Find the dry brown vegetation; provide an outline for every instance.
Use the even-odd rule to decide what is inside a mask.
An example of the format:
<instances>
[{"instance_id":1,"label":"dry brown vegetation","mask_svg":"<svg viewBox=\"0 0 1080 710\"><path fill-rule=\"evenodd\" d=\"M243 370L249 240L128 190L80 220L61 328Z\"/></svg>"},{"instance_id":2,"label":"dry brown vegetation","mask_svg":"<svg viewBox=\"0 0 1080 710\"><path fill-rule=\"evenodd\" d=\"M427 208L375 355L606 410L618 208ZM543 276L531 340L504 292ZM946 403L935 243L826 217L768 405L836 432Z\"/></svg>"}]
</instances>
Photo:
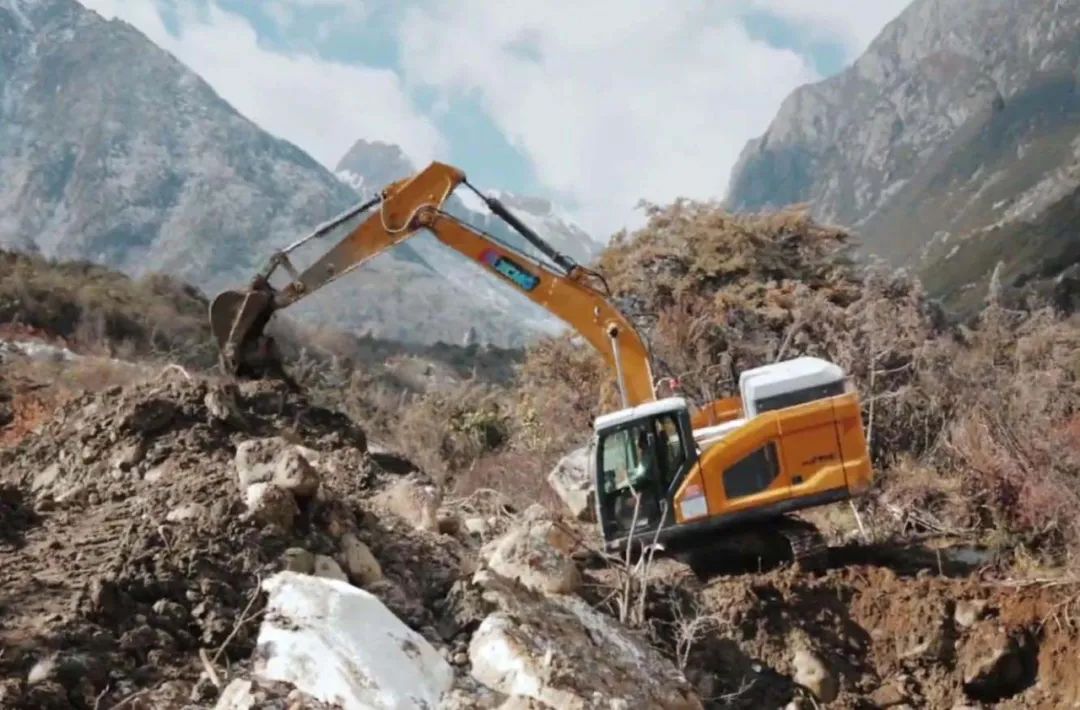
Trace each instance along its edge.
<instances>
[{"instance_id":1,"label":"dry brown vegetation","mask_svg":"<svg viewBox=\"0 0 1080 710\"><path fill-rule=\"evenodd\" d=\"M132 374L118 360L136 361L159 368L174 362L194 372L214 369L218 354L208 326L208 299L195 289L157 274L137 279L86 262L56 262L0 250L0 339L48 341L86 356L73 365L32 365L17 373L9 363L0 375L0 408L50 409L75 391L100 389L132 381ZM482 448L498 441L501 424L485 418L482 392L462 383L505 382L513 376L513 365L523 357L522 351L476 346L464 347L440 343L425 345L393 342L294 321L287 312L275 317L271 327L294 377L326 401L346 410L392 442L417 442L421 459L436 473L477 456ZM9 426L11 417L0 411L0 428ZM439 423L435 426L426 425L427 418ZM38 386L49 382L47 391Z\"/></svg>"},{"instance_id":2,"label":"dry brown vegetation","mask_svg":"<svg viewBox=\"0 0 1080 710\"><path fill-rule=\"evenodd\" d=\"M142 279L133 279L114 271L85 262L54 262L35 257L0 251L0 323L23 324L62 338L78 351L129 358L159 357L193 366L209 367L217 358L212 346L206 315L207 302L197 290L163 275L152 275Z\"/></svg>"}]
</instances>

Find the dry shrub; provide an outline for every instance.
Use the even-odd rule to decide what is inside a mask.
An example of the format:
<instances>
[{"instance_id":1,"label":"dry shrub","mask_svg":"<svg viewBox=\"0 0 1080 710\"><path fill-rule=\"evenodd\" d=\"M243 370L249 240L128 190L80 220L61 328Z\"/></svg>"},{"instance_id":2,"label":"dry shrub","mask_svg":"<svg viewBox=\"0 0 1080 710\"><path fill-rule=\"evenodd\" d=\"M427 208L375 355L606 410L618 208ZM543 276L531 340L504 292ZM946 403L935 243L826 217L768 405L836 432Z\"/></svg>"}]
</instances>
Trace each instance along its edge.
<instances>
[{"instance_id":1,"label":"dry shrub","mask_svg":"<svg viewBox=\"0 0 1080 710\"><path fill-rule=\"evenodd\" d=\"M1031 313L1011 312L992 305L981 314L974 330L967 333L964 344L955 348L950 366L934 373L933 381L953 398L954 409L940 448L929 457L938 470L959 476L977 525L1000 532L1006 542L1017 542L1049 552L1080 552L1080 449L1076 444L1074 427L1080 408L1080 324L1074 319L1066 320L1047 310Z\"/></svg>"},{"instance_id":2,"label":"dry shrub","mask_svg":"<svg viewBox=\"0 0 1080 710\"><path fill-rule=\"evenodd\" d=\"M86 391L96 392L115 386L139 383L154 375L156 371L130 364L103 358L86 357L71 361L35 361L30 359L12 358L0 361L0 448L13 446L50 419L57 410L68 401Z\"/></svg>"},{"instance_id":3,"label":"dry shrub","mask_svg":"<svg viewBox=\"0 0 1080 710\"><path fill-rule=\"evenodd\" d=\"M530 350L518 376L520 398L515 414L516 438L519 443L534 451L558 451L576 442L591 429L593 418L614 402L614 387L605 364L592 349L581 346L568 336L543 340Z\"/></svg>"},{"instance_id":4,"label":"dry shrub","mask_svg":"<svg viewBox=\"0 0 1080 710\"><path fill-rule=\"evenodd\" d=\"M491 490L498 491L508 504L522 511L535 502L557 511L561 503L547 482L545 469L537 465L536 453L519 448L511 449L505 447L475 460L454 475L450 488L453 495L468 496L480 491Z\"/></svg>"},{"instance_id":5,"label":"dry shrub","mask_svg":"<svg viewBox=\"0 0 1080 710\"><path fill-rule=\"evenodd\" d=\"M678 378L684 395L697 405L736 393L740 371L796 355L818 355L846 367L863 394L869 421L872 412L875 460L882 464L897 451L921 452L929 447L943 424L945 405L914 385L920 368L935 367L942 354L928 345L940 334L941 318L927 303L916 283L876 268L858 268L850 259L851 240L845 231L818 225L800 210L767 215L733 215L713 204L680 201L666 208L649 207L649 223L633 235L619 234L598 264L612 288L614 300L638 327L650 346L657 376ZM538 429L557 442L582 441L595 414L616 404L611 396L611 374L596 354L572 347L566 338L544 343L529 352L519 380L526 412L536 412Z\"/></svg>"},{"instance_id":6,"label":"dry shrub","mask_svg":"<svg viewBox=\"0 0 1080 710\"><path fill-rule=\"evenodd\" d=\"M470 464L483 454L497 449L505 443L509 432L508 417L500 405L498 393L487 387L467 383L448 392L433 392L414 398L403 411L395 432L400 447L416 459L429 473L447 475Z\"/></svg>"},{"instance_id":7,"label":"dry shrub","mask_svg":"<svg viewBox=\"0 0 1080 710\"><path fill-rule=\"evenodd\" d=\"M106 356L149 357L178 361L190 366L207 367L215 363L216 357L207 320L207 301L197 290L162 275L151 275L141 279L133 279L118 272L85 262L52 262L36 257L0 251L0 323L20 323L62 337L80 351Z\"/></svg>"}]
</instances>

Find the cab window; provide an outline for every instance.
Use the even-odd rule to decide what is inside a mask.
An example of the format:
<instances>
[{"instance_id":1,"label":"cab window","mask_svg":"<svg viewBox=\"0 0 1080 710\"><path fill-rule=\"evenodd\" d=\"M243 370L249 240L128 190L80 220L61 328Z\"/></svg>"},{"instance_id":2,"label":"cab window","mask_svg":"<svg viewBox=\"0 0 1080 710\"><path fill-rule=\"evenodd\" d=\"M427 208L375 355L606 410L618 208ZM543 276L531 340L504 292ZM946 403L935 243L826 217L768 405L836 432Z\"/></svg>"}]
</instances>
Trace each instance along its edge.
<instances>
[{"instance_id":1,"label":"cab window","mask_svg":"<svg viewBox=\"0 0 1080 710\"><path fill-rule=\"evenodd\" d=\"M686 457L678 421L674 414L666 414L656 418L657 438L661 448L663 460L663 479L665 486L670 484L673 478L683 465Z\"/></svg>"},{"instance_id":2,"label":"cab window","mask_svg":"<svg viewBox=\"0 0 1080 710\"><path fill-rule=\"evenodd\" d=\"M605 492L610 493L628 488L632 482L639 486L647 480L654 478L656 464L648 434L649 430L645 422L618 431L605 436L602 446L602 455L603 479Z\"/></svg>"}]
</instances>

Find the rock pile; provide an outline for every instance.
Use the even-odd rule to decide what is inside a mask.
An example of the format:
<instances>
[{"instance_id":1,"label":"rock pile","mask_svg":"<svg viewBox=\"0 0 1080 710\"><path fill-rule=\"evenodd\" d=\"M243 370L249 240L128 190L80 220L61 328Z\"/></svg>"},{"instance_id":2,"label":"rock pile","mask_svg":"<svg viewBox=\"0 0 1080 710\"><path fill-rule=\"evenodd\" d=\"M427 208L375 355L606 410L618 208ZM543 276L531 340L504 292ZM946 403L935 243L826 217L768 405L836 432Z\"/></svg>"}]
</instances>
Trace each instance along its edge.
<instances>
[{"instance_id":1,"label":"rock pile","mask_svg":"<svg viewBox=\"0 0 1080 710\"><path fill-rule=\"evenodd\" d=\"M0 548L0 586L11 591L0 633L0 706L18 708L339 707L498 707L510 703L586 708L622 703L668 707L701 706L680 672L648 643L576 597L583 580L573 557L574 538L558 518L535 506L511 524L447 504L439 487L403 462L368 453L365 435L341 415L314 407L301 396L273 383L225 384L176 374L170 379L76 398L42 431L3 454L3 513L13 542Z\"/></svg>"},{"instance_id":2,"label":"rock pile","mask_svg":"<svg viewBox=\"0 0 1080 710\"><path fill-rule=\"evenodd\" d=\"M272 383L226 384L174 374L171 379L76 398L40 431L0 456L0 707L151 710L366 707L522 708L715 707L939 707L1007 701L1014 707L1068 706L1080 701L1074 668L1080 633L1067 623L1076 594L1065 585L1011 589L968 578L950 579L928 561L923 572L894 572L885 566L851 565L809 576L788 568L701 581L676 560L658 560L649 578L624 587L626 570L591 547L588 529L536 506L514 513L481 497L448 501L436 484L405 461L369 451L365 435L348 420ZM631 629L615 620L620 593L645 593L633 603L645 622Z\"/></svg>"},{"instance_id":3,"label":"rock pile","mask_svg":"<svg viewBox=\"0 0 1080 710\"><path fill-rule=\"evenodd\" d=\"M266 603L258 582L286 568L361 585L418 628L435 622L431 606L467 571L465 546L453 538L426 532L380 512L371 499L400 480L367 453L364 434L345 417L310 405L303 397L273 383L224 384L176 375L169 380L75 398L44 430L0 454L5 534L0 541L0 585L4 590L4 623L0 630L0 707L107 707L141 693L155 707L173 707L160 698L183 695L186 703L212 703L227 679L226 666L248 665Z\"/></svg>"}]
</instances>

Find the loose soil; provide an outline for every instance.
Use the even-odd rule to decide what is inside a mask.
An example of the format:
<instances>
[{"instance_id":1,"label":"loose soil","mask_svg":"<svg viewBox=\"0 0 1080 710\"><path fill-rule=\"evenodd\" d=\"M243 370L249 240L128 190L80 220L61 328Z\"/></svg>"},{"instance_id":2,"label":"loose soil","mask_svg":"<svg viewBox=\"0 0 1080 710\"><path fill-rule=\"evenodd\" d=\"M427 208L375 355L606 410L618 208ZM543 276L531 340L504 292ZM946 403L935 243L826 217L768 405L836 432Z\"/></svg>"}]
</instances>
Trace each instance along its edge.
<instances>
[{"instance_id":1,"label":"loose soil","mask_svg":"<svg viewBox=\"0 0 1080 710\"><path fill-rule=\"evenodd\" d=\"M340 537L350 530L370 546L387 578L370 588L403 620L452 658L462 656L477 620L459 580L469 578L481 540L452 524L445 533L419 530L374 505L372 497L416 467L388 453L370 454L364 433L342 415L312 405L302 394L275 383L227 384L172 371L151 382L74 397L50 414L49 422L0 452L0 706L15 708L212 708L220 685L247 670L260 618L259 580L282 568L292 547L340 558ZM752 573L738 567L704 579L676 560L660 560L653 569L646 631L661 651L682 664L709 707L814 707L799 683L792 649L809 648L836 679L838 694L826 707L960 707L1047 708L1080 705L1080 628L1075 624L1080 588L1060 582L1011 582L958 554L941 556L927 547L853 545L832 550L832 567L817 573L800 573L786 564ZM321 482L318 496L303 503L291 527L260 526L247 516L234 465L235 448L245 440L273 435L317 451ZM593 564L586 571L590 601L609 609L614 576L609 565ZM443 507L462 516L484 515L473 502Z\"/></svg>"}]
</instances>

